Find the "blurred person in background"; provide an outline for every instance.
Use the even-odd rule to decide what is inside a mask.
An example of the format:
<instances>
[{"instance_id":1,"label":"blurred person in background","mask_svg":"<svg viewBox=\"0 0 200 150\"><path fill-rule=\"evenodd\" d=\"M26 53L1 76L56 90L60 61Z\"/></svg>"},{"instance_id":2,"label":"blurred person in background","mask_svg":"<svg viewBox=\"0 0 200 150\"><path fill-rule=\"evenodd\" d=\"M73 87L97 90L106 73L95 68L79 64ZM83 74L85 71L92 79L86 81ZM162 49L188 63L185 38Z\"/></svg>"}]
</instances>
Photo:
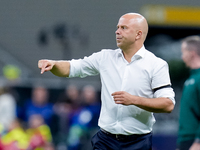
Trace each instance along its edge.
<instances>
[{"instance_id":1,"label":"blurred person in background","mask_svg":"<svg viewBox=\"0 0 200 150\"><path fill-rule=\"evenodd\" d=\"M82 98L84 108L83 109L81 115L82 113L82 117L84 116L83 113L84 114L88 117L84 117L86 129L86 139L85 137L86 142L84 143L83 148L90 150L90 149L92 150L91 143L90 145L90 140L95 133L99 130L98 124L98 120L100 112L101 106L97 91L94 86L90 85L87 85L83 87L81 96Z\"/></svg>"},{"instance_id":2,"label":"blurred person in background","mask_svg":"<svg viewBox=\"0 0 200 150\"><path fill-rule=\"evenodd\" d=\"M31 116L35 114L39 114L43 117L46 124L51 125L52 121L52 117L54 114L53 108L53 104L49 102L49 92L46 88L41 86L37 86L32 89L32 94L30 99L26 100L21 112L22 112L23 120L27 122L29 122L28 121L30 117Z\"/></svg>"},{"instance_id":3,"label":"blurred person in background","mask_svg":"<svg viewBox=\"0 0 200 150\"><path fill-rule=\"evenodd\" d=\"M147 150L152 150L152 130L155 119L153 113L169 113L174 109L175 101L174 97L175 95L172 88L169 74L169 70L167 62L157 57L152 53L144 48L144 44L148 31L148 24L145 18L141 15L137 13L127 13L120 17L117 25L116 36L116 41L119 48L114 50L109 49L105 49L99 52L94 53L88 57L84 57L83 59L72 59L71 61L39 60L38 66L41 70L41 74L47 71L51 71L55 75L62 77L83 77L95 75L100 75L102 87L101 90L101 112L98 124L101 129L93 136L92 141L93 150L108 149L113 149L117 150L122 149L130 150L134 149Z\"/></svg>"},{"instance_id":4,"label":"blurred person in background","mask_svg":"<svg viewBox=\"0 0 200 150\"><path fill-rule=\"evenodd\" d=\"M95 133L99 130L98 125L98 121L100 110L100 104L99 100L97 96L97 92L95 88L91 85L87 85L85 86L84 86L81 92L81 98L82 106L80 110L71 118L71 125L69 131L68 140L67 138L68 148L70 150L81 150L85 149L89 150L92 149L90 142L90 140L94 134Z\"/></svg>"},{"instance_id":5,"label":"blurred person in background","mask_svg":"<svg viewBox=\"0 0 200 150\"><path fill-rule=\"evenodd\" d=\"M45 148L47 145L48 147L51 142L52 144L52 137L51 132L49 127L44 121L43 117L41 115L37 114L33 115L32 114L29 118L28 125L28 130L27 128L26 132L28 136L29 142L28 150L45 150Z\"/></svg>"},{"instance_id":6,"label":"blurred person in background","mask_svg":"<svg viewBox=\"0 0 200 150\"><path fill-rule=\"evenodd\" d=\"M85 87L84 85L81 96L84 108L85 109L89 111L90 113L91 111L91 118L90 120L88 119L89 120L87 124L88 128L93 129L91 128L96 128L98 123L98 120L100 112L100 106L101 108L100 102L97 91L94 86L90 85L86 85Z\"/></svg>"},{"instance_id":7,"label":"blurred person in background","mask_svg":"<svg viewBox=\"0 0 200 150\"><path fill-rule=\"evenodd\" d=\"M185 63L187 67L191 69L190 73L190 77L185 81L180 104L180 109L179 128L177 144L177 150L200 150L200 36L189 36L182 40L181 50L182 54L182 59Z\"/></svg>"},{"instance_id":8,"label":"blurred person in background","mask_svg":"<svg viewBox=\"0 0 200 150\"><path fill-rule=\"evenodd\" d=\"M72 114L79 110L80 107L82 102L81 103L80 97L80 93L79 89L76 85L72 84L71 84L67 86L65 90L65 93L67 97L71 102L72 106Z\"/></svg>"},{"instance_id":9,"label":"blurred person in background","mask_svg":"<svg viewBox=\"0 0 200 150\"><path fill-rule=\"evenodd\" d=\"M27 135L21 123L18 119L15 119L9 126L8 132L7 132L3 135L1 137L1 144L2 150L27 150L29 144L29 140Z\"/></svg>"},{"instance_id":10,"label":"blurred person in background","mask_svg":"<svg viewBox=\"0 0 200 150\"><path fill-rule=\"evenodd\" d=\"M60 95L56 101L54 105L54 110L56 114L58 117L58 131L55 138L53 139L55 139L56 147L59 149L63 150L67 149L67 145L66 142L67 136L69 133L69 129L72 123L71 119L72 121L73 116L79 112L82 106L81 105L80 93L78 88L76 85L72 84L69 84Z\"/></svg>"},{"instance_id":11,"label":"blurred person in background","mask_svg":"<svg viewBox=\"0 0 200 150\"><path fill-rule=\"evenodd\" d=\"M27 99L22 107L20 111L21 113L21 115L19 115L24 122L24 124L27 124L28 121L31 116L37 114L41 115L43 117L45 124L47 124L50 128L53 136L57 133L58 123L57 117L53 109L53 103L50 102L49 99L50 94L48 89L46 87L40 86L36 86L32 88L31 98Z\"/></svg>"},{"instance_id":12,"label":"blurred person in background","mask_svg":"<svg viewBox=\"0 0 200 150\"><path fill-rule=\"evenodd\" d=\"M11 124L16 118L16 100L14 96L9 92L9 88L4 86L5 85L0 86L0 124L1 128L0 132L4 132L4 131L8 130L8 129Z\"/></svg>"},{"instance_id":13,"label":"blurred person in background","mask_svg":"<svg viewBox=\"0 0 200 150\"><path fill-rule=\"evenodd\" d=\"M67 89L61 93L61 94L56 101L53 108L55 113L58 117L58 131L56 135L55 142L58 147L65 147L66 150L66 135L68 135L70 120L72 112L74 111L72 107L72 101L68 96Z\"/></svg>"}]
</instances>

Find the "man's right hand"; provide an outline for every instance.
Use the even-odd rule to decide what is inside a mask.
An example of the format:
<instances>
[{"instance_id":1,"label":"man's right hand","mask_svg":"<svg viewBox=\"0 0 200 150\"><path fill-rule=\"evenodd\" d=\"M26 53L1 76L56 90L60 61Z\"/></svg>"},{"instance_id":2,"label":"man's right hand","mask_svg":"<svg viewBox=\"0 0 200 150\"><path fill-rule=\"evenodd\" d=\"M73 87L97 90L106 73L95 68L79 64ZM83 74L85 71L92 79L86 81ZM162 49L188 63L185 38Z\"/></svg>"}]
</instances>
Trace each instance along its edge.
<instances>
[{"instance_id":1,"label":"man's right hand","mask_svg":"<svg viewBox=\"0 0 200 150\"><path fill-rule=\"evenodd\" d=\"M55 64L56 63L52 60L42 59L43 60L39 60L38 63L38 68L42 69L41 70L41 74L42 74L47 71L50 71L53 67Z\"/></svg>"}]
</instances>

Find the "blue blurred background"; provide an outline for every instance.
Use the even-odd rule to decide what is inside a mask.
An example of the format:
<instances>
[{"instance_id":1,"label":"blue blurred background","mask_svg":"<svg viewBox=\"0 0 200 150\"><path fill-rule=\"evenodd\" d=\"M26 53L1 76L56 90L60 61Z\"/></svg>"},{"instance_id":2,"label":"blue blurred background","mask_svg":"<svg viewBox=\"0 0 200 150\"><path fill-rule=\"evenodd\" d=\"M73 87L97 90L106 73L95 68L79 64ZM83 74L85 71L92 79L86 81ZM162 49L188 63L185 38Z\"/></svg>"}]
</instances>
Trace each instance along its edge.
<instances>
[{"instance_id":1,"label":"blue blurred background","mask_svg":"<svg viewBox=\"0 0 200 150\"><path fill-rule=\"evenodd\" d=\"M91 0L80 1L76 0L54 0L30 1L22 0L18 1L14 0L1 0L0 3L0 108L0 127L2 142L12 147L12 140L19 141L21 150L25 146L34 147L39 143L45 145L42 149L74 150L91 149L90 140L98 129L97 123L100 106L100 90L101 88L99 76L93 77L87 77L83 79L76 78L72 79L60 78L53 75L49 72L41 75L37 65L38 60L43 58L59 60L63 59L68 60L73 58L78 59L91 54L105 48L116 49L115 32L117 23L119 18L124 14L130 12L135 12L140 13L146 17L149 24L149 32L145 44L146 48L165 60L169 63L172 85L176 94L176 105L174 111L169 114L155 114L156 121L153 131L153 146L154 150L174 150L176 145L177 132L178 128L179 106L184 80L188 77L188 71L181 59L180 42L186 36L200 34L200 19L196 16L200 15L200 0L170 0L166 1L150 0L137 1L129 0L122 1L106 0L97 1ZM21 128L23 131L17 130L17 134L20 131L20 137L14 137L15 133L11 133L12 130ZM46 133L42 133L41 124L45 129ZM21 141L22 137L27 140ZM37 117L35 114L41 114ZM40 133L41 137L37 134Z\"/></svg>"}]
</instances>

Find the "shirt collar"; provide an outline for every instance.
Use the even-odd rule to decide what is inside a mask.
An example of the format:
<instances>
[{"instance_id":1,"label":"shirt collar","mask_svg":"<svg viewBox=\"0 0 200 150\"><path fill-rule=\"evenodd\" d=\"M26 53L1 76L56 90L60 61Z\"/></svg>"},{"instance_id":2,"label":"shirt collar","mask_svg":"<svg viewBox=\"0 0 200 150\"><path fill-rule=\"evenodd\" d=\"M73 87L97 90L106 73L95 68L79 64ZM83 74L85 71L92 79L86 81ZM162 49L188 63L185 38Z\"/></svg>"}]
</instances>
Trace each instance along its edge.
<instances>
[{"instance_id":1,"label":"shirt collar","mask_svg":"<svg viewBox=\"0 0 200 150\"><path fill-rule=\"evenodd\" d=\"M132 58L131 61L132 59L132 61L136 59L143 58L145 54L145 50L146 50L144 46L144 44L135 54ZM120 49L119 53L118 51L118 56L123 56L122 50Z\"/></svg>"},{"instance_id":2,"label":"shirt collar","mask_svg":"<svg viewBox=\"0 0 200 150\"><path fill-rule=\"evenodd\" d=\"M145 54L145 49L144 44L135 54L133 57L139 58L143 58Z\"/></svg>"}]
</instances>

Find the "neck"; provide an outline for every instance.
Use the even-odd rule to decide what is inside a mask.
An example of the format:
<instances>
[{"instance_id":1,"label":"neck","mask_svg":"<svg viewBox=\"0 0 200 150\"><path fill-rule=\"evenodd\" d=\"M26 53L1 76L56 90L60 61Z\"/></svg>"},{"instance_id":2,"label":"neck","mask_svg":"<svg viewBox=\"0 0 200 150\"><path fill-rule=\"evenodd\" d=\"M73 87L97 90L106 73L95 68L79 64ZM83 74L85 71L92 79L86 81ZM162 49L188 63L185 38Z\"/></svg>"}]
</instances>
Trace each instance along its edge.
<instances>
[{"instance_id":1,"label":"neck","mask_svg":"<svg viewBox=\"0 0 200 150\"><path fill-rule=\"evenodd\" d=\"M199 58L194 58L190 65L191 70L192 69L196 69L200 68L200 58L198 57Z\"/></svg>"},{"instance_id":2,"label":"neck","mask_svg":"<svg viewBox=\"0 0 200 150\"><path fill-rule=\"evenodd\" d=\"M190 65L191 70L192 69L196 69L200 68L200 62L198 63L197 63Z\"/></svg>"},{"instance_id":3,"label":"neck","mask_svg":"<svg viewBox=\"0 0 200 150\"><path fill-rule=\"evenodd\" d=\"M123 54L125 59L130 63L131 62L131 58L136 54L134 53L138 53L136 52L143 46L137 46L139 47L134 46L136 47L125 48L127 49L122 49Z\"/></svg>"}]
</instances>

